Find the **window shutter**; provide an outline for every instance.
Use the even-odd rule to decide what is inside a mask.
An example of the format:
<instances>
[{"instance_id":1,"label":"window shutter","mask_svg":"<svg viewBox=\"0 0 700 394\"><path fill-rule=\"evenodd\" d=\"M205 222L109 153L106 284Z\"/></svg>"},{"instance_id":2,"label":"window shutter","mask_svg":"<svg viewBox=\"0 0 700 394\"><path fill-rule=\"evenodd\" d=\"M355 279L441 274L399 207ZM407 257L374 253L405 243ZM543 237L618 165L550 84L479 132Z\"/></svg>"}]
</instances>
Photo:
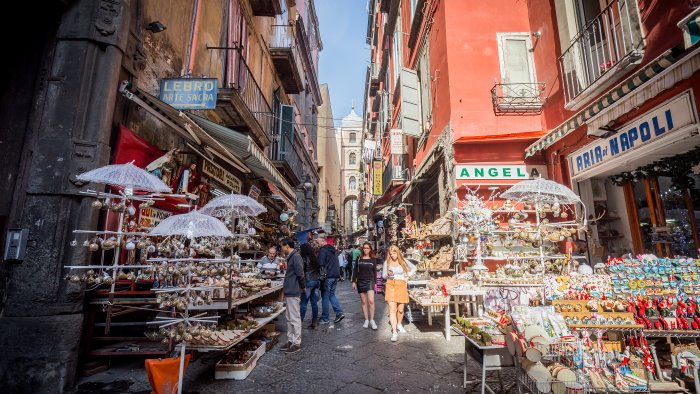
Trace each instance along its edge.
<instances>
[{"instance_id":1,"label":"window shutter","mask_svg":"<svg viewBox=\"0 0 700 394\"><path fill-rule=\"evenodd\" d=\"M294 107L289 105L282 104L281 107L280 125L279 130L281 131L280 138L282 142L282 152L286 154L287 149L286 144L289 143L290 145L289 149L293 149L294 133Z\"/></svg>"},{"instance_id":2,"label":"window shutter","mask_svg":"<svg viewBox=\"0 0 700 394\"><path fill-rule=\"evenodd\" d=\"M421 135L419 107L418 104L419 97L418 90L418 80L416 72L417 71L402 67L400 80L401 88L401 126L405 134L415 137L419 137Z\"/></svg>"}]
</instances>

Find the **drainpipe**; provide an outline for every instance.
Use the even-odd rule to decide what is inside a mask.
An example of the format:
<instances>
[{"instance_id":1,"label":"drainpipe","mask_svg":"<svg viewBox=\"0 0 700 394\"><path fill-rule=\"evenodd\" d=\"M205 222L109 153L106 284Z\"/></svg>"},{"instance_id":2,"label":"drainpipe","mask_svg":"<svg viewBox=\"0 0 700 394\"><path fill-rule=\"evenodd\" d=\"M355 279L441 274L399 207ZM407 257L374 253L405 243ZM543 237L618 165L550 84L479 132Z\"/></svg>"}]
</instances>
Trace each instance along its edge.
<instances>
[{"instance_id":1,"label":"drainpipe","mask_svg":"<svg viewBox=\"0 0 700 394\"><path fill-rule=\"evenodd\" d=\"M201 4L199 0L194 0L193 13L191 23L191 27L189 43L187 49L185 64L183 75L187 76L191 75L195 60L196 56L196 51L198 39L199 17L201 10Z\"/></svg>"}]
</instances>

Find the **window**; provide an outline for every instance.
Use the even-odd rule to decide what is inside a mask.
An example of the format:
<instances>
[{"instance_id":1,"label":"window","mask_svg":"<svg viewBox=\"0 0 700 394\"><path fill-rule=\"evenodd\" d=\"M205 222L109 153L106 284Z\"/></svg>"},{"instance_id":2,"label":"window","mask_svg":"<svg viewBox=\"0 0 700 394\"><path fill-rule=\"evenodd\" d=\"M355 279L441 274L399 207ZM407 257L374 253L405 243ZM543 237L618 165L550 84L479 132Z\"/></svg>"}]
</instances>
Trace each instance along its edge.
<instances>
[{"instance_id":1,"label":"window","mask_svg":"<svg viewBox=\"0 0 700 394\"><path fill-rule=\"evenodd\" d=\"M357 137L356 133L353 132L349 134L349 142L352 143L356 143L357 141Z\"/></svg>"},{"instance_id":2,"label":"window","mask_svg":"<svg viewBox=\"0 0 700 394\"><path fill-rule=\"evenodd\" d=\"M394 85L395 87L399 76L402 64L402 45L401 18L400 13L397 17L396 27L393 36L393 65Z\"/></svg>"},{"instance_id":3,"label":"window","mask_svg":"<svg viewBox=\"0 0 700 394\"><path fill-rule=\"evenodd\" d=\"M497 33L501 73L501 82L504 86L504 96L522 96L523 91L528 90L536 82L534 66L531 49L530 37L530 33Z\"/></svg>"},{"instance_id":4,"label":"window","mask_svg":"<svg viewBox=\"0 0 700 394\"><path fill-rule=\"evenodd\" d=\"M228 45L231 47L240 47L240 50L226 51L228 59L228 66L226 72L226 77L225 86L232 87L237 89L245 85L248 75L246 63L249 51L248 38L248 27L244 15L242 14L240 6L238 2L232 2L228 14Z\"/></svg>"},{"instance_id":5,"label":"window","mask_svg":"<svg viewBox=\"0 0 700 394\"><path fill-rule=\"evenodd\" d=\"M349 179L349 190L353 191L357 189L357 182L355 177L353 176L352 175Z\"/></svg>"},{"instance_id":6,"label":"window","mask_svg":"<svg viewBox=\"0 0 700 394\"><path fill-rule=\"evenodd\" d=\"M356 155L354 152L349 154L349 165L356 165Z\"/></svg>"}]
</instances>

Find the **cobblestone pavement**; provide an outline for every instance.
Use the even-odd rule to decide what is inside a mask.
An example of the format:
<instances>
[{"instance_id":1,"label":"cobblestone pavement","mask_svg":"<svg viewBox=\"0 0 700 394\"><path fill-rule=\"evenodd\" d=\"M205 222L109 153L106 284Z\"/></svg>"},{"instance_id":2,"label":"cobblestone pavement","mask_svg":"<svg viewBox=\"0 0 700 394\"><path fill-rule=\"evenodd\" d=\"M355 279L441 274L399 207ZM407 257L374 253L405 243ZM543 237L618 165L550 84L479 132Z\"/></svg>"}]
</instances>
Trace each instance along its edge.
<instances>
[{"instance_id":1,"label":"cobblestone pavement","mask_svg":"<svg viewBox=\"0 0 700 394\"><path fill-rule=\"evenodd\" d=\"M302 336L302 351L292 354L285 354L279 350L279 345L264 354L246 380L213 380L214 365L222 355L203 355L191 363L187 370L183 393L250 393L254 392L275 393L373 393L377 392L450 393L480 393L481 386L469 384L466 389L462 388L464 339L453 335L450 342L445 340L440 318L434 319L433 327L429 327L419 311L414 310L414 324L406 324L407 333L400 335L398 343L391 343L386 305L381 294L376 298L376 320L379 327L377 331L362 328L363 318L358 294L353 291L349 281L339 283L337 293L346 316L342 322L307 330L311 314L309 309ZM107 371L79 381L73 394L110 393L149 393L150 389L142 361L135 361L127 364L115 365ZM518 391L511 385L514 379L511 369L499 376L497 372L488 372L492 387L499 392L499 378L507 387L499 393L513 393ZM480 365L470 359L467 364L470 377L480 376ZM276 324L280 332L287 329L282 316ZM283 335L279 343L287 342Z\"/></svg>"}]
</instances>

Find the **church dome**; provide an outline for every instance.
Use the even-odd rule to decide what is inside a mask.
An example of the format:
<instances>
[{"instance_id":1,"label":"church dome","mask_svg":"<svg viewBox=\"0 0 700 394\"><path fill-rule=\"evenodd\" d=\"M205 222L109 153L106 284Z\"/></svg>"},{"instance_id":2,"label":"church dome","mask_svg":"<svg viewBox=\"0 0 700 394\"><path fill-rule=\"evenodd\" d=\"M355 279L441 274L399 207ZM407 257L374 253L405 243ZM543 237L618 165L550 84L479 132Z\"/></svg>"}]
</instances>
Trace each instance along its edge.
<instances>
[{"instance_id":1,"label":"church dome","mask_svg":"<svg viewBox=\"0 0 700 394\"><path fill-rule=\"evenodd\" d=\"M354 107L350 110L352 111L342 119L341 126L343 128L354 128L358 129L362 127L362 118L355 112Z\"/></svg>"}]
</instances>

